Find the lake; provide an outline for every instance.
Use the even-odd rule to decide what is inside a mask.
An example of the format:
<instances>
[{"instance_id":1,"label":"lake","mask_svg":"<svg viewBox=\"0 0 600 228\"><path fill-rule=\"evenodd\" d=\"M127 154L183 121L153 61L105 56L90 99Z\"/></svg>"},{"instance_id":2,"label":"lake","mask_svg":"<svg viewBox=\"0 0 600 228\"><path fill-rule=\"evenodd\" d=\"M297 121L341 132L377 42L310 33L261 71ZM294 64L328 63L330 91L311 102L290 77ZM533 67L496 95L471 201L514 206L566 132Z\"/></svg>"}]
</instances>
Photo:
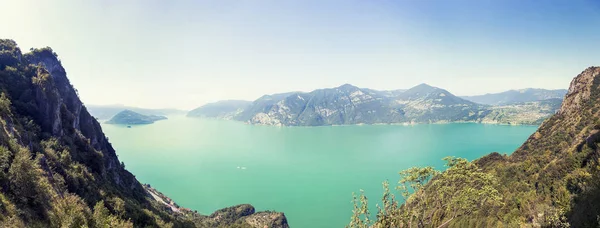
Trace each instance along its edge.
<instances>
[{"instance_id":1,"label":"lake","mask_svg":"<svg viewBox=\"0 0 600 228\"><path fill-rule=\"evenodd\" d=\"M148 183L171 198L180 205L207 215L218 209L239 204L250 203L258 210L272 210L284 212L291 227L345 227L352 213L352 193L364 189L371 204L371 214L377 214L374 206L380 199L382 191L381 183L388 179L392 188L400 178L397 172L415 166L434 166L439 169L444 169L442 158L449 156L463 157L471 160L492 152L511 153L517 148L536 130L538 126L508 126L467 123L447 124L428 124L407 126L397 125L381 125L296 127L255 126L233 121L172 117L152 124L132 127L102 124L103 129L126 167L143 183Z\"/></svg>"}]
</instances>

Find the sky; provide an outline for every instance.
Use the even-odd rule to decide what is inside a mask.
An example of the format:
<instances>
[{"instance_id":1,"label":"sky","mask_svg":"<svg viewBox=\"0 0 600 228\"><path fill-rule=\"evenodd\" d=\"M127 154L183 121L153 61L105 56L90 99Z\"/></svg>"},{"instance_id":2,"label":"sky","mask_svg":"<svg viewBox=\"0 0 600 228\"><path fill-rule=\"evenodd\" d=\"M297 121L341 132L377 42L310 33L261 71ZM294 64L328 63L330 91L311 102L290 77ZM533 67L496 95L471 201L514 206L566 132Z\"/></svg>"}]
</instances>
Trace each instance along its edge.
<instances>
[{"instance_id":1,"label":"sky","mask_svg":"<svg viewBox=\"0 0 600 228\"><path fill-rule=\"evenodd\" d=\"M41 1L27 0L0 0L0 38L14 39L24 51L32 47L52 47L58 54L72 84L78 89L81 99L87 104L121 104L140 107L192 109L208 102L229 99L253 100L265 94L335 87L347 83L361 87L384 90L408 88L423 83L446 89L456 95L473 95L532 87L552 89L567 88L572 78L588 67L600 64L600 1L594 0L353 0L236 0L203 1L107 0L90 1L72 0Z\"/></svg>"}]
</instances>

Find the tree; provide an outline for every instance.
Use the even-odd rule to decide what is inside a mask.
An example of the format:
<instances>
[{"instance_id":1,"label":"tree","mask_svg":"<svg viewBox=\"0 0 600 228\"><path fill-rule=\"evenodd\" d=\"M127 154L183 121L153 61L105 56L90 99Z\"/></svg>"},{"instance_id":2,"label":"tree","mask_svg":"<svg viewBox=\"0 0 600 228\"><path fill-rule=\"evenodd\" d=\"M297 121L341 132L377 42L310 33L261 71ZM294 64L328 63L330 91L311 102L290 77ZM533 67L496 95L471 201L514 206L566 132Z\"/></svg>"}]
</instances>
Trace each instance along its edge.
<instances>
[{"instance_id":1,"label":"tree","mask_svg":"<svg viewBox=\"0 0 600 228\"><path fill-rule=\"evenodd\" d=\"M111 215L108 209L104 206L104 202L103 201L99 201L94 207L93 217L94 223L94 227L101 228L110 228L114 227L119 228L123 227L124 228L128 228L133 227L133 225L130 221L126 221L120 220L117 216Z\"/></svg>"},{"instance_id":2,"label":"tree","mask_svg":"<svg viewBox=\"0 0 600 228\"><path fill-rule=\"evenodd\" d=\"M46 190L48 183L42 175L43 172L36 160L32 160L29 150L21 147L16 153L9 170L10 189L15 196L18 202L25 204L46 204L49 197Z\"/></svg>"},{"instance_id":3,"label":"tree","mask_svg":"<svg viewBox=\"0 0 600 228\"><path fill-rule=\"evenodd\" d=\"M496 177L494 175L484 172L473 163L463 158L446 157L447 165L448 169L437 178L431 182L429 193L437 193L436 199L438 199L438 203L448 216L448 220L442 224L444 224L459 216L469 215L480 212L484 208L488 206L496 206L501 205L502 197L497 189L498 185Z\"/></svg>"},{"instance_id":4,"label":"tree","mask_svg":"<svg viewBox=\"0 0 600 228\"><path fill-rule=\"evenodd\" d=\"M425 185L435 176L440 173L433 168L429 166L422 168L414 167L400 172L401 179L397 188L401 193L405 201L404 206L404 213L400 215L402 220L411 228L414 220L417 222L419 227L423 227L425 224L424 218L426 206L426 201L422 199L426 196L422 190Z\"/></svg>"},{"instance_id":5,"label":"tree","mask_svg":"<svg viewBox=\"0 0 600 228\"><path fill-rule=\"evenodd\" d=\"M378 206L377 219L372 227L442 227L452 222L455 218L479 213L490 207L501 205L501 196L497 189L497 181L495 176L484 172L473 163L461 158L445 157L447 170L441 173L430 167L419 168L415 167L400 172L401 178L397 187L405 201L399 207L394 196L389 191L388 182L383 182L384 192L382 200L383 208ZM354 214L350 223L349 227L370 227L371 225L368 219L368 211L363 210L367 202L362 191L359 204L354 194Z\"/></svg>"},{"instance_id":6,"label":"tree","mask_svg":"<svg viewBox=\"0 0 600 228\"><path fill-rule=\"evenodd\" d=\"M56 197L52 205L52 209L50 213L51 223L52 227L73 227L71 228L80 227L88 227L88 220L91 216L90 210L83 200L76 195L67 193L62 197Z\"/></svg>"},{"instance_id":7,"label":"tree","mask_svg":"<svg viewBox=\"0 0 600 228\"><path fill-rule=\"evenodd\" d=\"M396 227L401 224L400 216L398 208L398 203L396 199L394 194L390 192L388 180L382 183L384 192L382 198L382 206L377 205L378 210L377 219L377 226L382 228L387 227Z\"/></svg>"},{"instance_id":8,"label":"tree","mask_svg":"<svg viewBox=\"0 0 600 228\"><path fill-rule=\"evenodd\" d=\"M0 95L0 113L5 114L9 114L10 112L11 102L10 100L4 92L3 91Z\"/></svg>"},{"instance_id":9,"label":"tree","mask_svg":"<svg viewBox=\"0 0 600 228\"><path fill-rule=\"evenodd\" d=\"M351 217L351 221L349 225L346 227L351 228L368 228L370 225L370 218L369 220L370 214L368 208L368 200L366 196L365 197L364 192L361 188L360 192L360 196L358 198L355 193L352 193L353 199L353 203L354 207L353 212L353 216Z\"/></svg>"}]
</instances>

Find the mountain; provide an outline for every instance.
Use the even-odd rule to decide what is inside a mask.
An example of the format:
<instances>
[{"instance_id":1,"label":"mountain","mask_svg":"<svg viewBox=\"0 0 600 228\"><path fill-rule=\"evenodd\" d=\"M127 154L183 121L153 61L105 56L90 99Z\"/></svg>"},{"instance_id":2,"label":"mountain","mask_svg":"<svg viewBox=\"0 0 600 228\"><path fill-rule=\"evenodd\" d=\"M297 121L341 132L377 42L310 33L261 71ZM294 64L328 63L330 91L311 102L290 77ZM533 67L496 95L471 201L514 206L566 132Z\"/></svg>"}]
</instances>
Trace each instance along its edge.
<instances>
[{"instance_id":1,"label":"mountain","mask_svg":"<svg viewBox=\"0 0 600 228\"><path fill-rule=\"evenodd\" d=\"M220 101L212 103L207 104L192 110L187 113L187 117L207 117L225 119L230 119L244 110L248 106L252 103L251 101L237 100L223 100L225 101Z\"/></svg>"},{"instance_id":2,"label":"mountain","mask_svg":"<svg viewBox=\"0 0 600 228\"><path fill-rule=\"evenodd\" d=\"M401 107L405 114L406 119L418 123L447 122L477 121L486 115L489 111L485 107L458 97L443 89L424 84L420 84L401 93L392 101Z\"/></svg>"},{"instance_id":3,"label":"mountain","mask_svg":"<svg viewBox=\"0 0 600 228\"><path fill-rule=\"evenodd\" d=\"M423 84L407 90L379 91L370 89L360 88L349 84L345 84L339 87L315 90L309 93L295 92L263 96L255 101L233 117L233 119L254 124L295 126L309 126L363 124L422 123L464 121L475 121L482 118L488 111L482 106L455 96L445 90Z\"/></svg>"},{"instance_id":4,"label":"mountain","mask_svg":"<svg viewBox=\"0 0 600 228\"><path fill-rule=\"evenodd\" d=\"M483 95L473 96L464 96L461 98L477 103L491 105L502 105L518 103L539 101L557 98L562 99L568 91L564 89L550 90L542 89L526 88L528 89L515 90L511 90L499 93L491 93Z\"/></svg>"},{"instance_id":5,"label":"mountain","mask_svg":"<svg viewBox=\"0 0 600 228\"><path fill-rule=\"evenodd\" d=\"M113 117L108 121L105 123L110 124L119 124L128 125L147 124L151 124L155 122L155 121L164 120L168 118L164 116L150 115L143 115L130 110L125 110L120 112Z\"/></svg>"},{"instance_id":6,"label":"mountain","mask_svg":"<svg viewBox=\"0 0 600 228\"><path fill-rule=\"evenodd\" d=\"M100 125L83 104L66 76L66 71L51 48L34 49L24 55L13 40L0 40L0 227L232 227L288 227L285 216L281 213L271 212L256 212L251 205L241 205L219 210L208 217L178 206L158 191L140 183L118 158L114 149L103 133Z\"/></svg>"},{"instance_id":7,"label":"mountain","mask_svg":"<svg viewBox=\"0 0 600 228\"><path fill-rule=\"evenodd\" d=\"M107 120L111 118L118 113L124 110L129 110L145 115L158 115L162 116L177 115L182 115L186 113L186 111L175 109L152 109L133 107L121 105L86 105L89 112L95 117L101 120Z\"/></svg>"},{"instance_id":8,"label":"mountain","mask_svg":"<svg viewBox=\"0 0 600 228\"><path fill-rule=\"evenodd\" d=\"M384 194L384 211L379 213L375 227L386 224L419 224L419 227L599 227L600 221L600 67L589 67L574 78L558 112L542 123L536 132L531 135L516 151L509 156L494 152L472 162L462 159L448 159L448 169L441 173L433 172L431 168L413 168L400 173L403 178L398 184L410 184L411 187L418 188L403 205L395 204L394 199ZM356 212L351 224L362 224Z\"/></svg>"},{"instance_id":9,"label":"mountain","mask_svg":"<svg viewBox=\"0 0 600 228\"><path fill-rule=\"evenodd\" d=\"M235 119L255 124L298 126L310 126L352 124L366 123L364 124L399 122L402 120L402 111L389 105L389 98L381 96L375 93L347 84L334 88L320 89L307 93L298 92L268 96L264 96L254 102Z\"/></svg>"}]
</instances>

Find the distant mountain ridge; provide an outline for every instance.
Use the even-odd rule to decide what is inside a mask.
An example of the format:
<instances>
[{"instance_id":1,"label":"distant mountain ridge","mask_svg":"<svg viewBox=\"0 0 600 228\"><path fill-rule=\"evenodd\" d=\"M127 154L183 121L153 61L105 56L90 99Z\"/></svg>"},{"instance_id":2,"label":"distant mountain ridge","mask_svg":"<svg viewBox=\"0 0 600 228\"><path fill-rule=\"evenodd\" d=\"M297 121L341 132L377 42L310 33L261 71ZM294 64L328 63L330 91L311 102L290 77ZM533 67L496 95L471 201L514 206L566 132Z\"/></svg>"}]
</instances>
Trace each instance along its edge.
<instances>
[{"instance_id":1,"label":"distant mountain ridge","mask_svg":"<svg viewBox=\"0 0 600 228\"><path fill-rule=\"evenodd\" d=\"M505 124L538 124L557 110L560 105L561 91L534 89L523 90L526 97L510 96L508 103L496 106L481 104L456 96L444 89L422 83L407 90L396 90L382 91L365 88L361 88L348 84L333 88L318 89L310 92L293 92L269 95L265 95L254 101L220 101L202 106L188 113L187 117L209 117L241 121L252 124L290 126L349 125L356 124L438 123L455 122L479 122Z\"/></svg>"},{"instance_id":2,"label":"distant mountain ridge","mask_svg":"<svg viewBox=\"0 0 600 228\"><path fill-rule=\"evenodd\" d=\"M461 98L477 103L491 105L502 105L519 103L524 102L529 102L545 100L557 98L563 99L567 92L567 89L559 89L553 90L530 88L515 90L511 90L499 93L490 93L482 95L472 96L462 96Z\"/></svg>"}]
</instances>

